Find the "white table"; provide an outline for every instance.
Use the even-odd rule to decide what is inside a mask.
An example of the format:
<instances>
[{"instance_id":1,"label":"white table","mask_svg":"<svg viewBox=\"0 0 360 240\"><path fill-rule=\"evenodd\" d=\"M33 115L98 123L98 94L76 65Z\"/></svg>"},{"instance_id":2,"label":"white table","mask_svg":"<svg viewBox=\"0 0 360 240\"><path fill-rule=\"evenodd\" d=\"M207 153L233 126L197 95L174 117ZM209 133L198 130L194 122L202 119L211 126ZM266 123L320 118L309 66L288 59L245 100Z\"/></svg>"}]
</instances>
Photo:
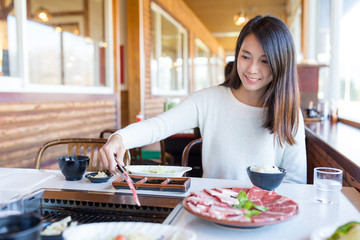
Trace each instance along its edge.
<instances>
[{"instance_id":1,"label":"white table","mask_svg":"<svg viewBox=\"0 0 360 240\"><path fill-rule=\"evenodd\" d=\"M330 225L339 225L352 220L360 221L360 194L353 188L344 187L341 195L339 204L335 205L321 205L314 200L314 190L313 185L295 184L288 184L284 183L275 191L280 194L290 197L299 204L299 215L288 221L278 224L252 229L229 228L212 223L201 219L185 211L180 216L175 225L195 231L199 240L232 239L253 239L302 240L309 239L311 232L319 228ZM116 176L107 183L99 184L90 183L85 177L80 181L66 181L60 171L52 170L19 169L11 168L0 168L0 195L10 191L15 191L25 194L30 193L41 188L53 188L72 189L96 191L117 192L130 192L130 190L118 190L112 187L111 182L117 178ZM138 191L138 193L145 194L155 194L179 196L185 197L192 191L199 191L205 188L222 187L251 187L251 182L241 183L235 180L212 179L200 178L192 178L190 190L186 193L157 192L151 191Z\"/></svg>"}]
</instances>

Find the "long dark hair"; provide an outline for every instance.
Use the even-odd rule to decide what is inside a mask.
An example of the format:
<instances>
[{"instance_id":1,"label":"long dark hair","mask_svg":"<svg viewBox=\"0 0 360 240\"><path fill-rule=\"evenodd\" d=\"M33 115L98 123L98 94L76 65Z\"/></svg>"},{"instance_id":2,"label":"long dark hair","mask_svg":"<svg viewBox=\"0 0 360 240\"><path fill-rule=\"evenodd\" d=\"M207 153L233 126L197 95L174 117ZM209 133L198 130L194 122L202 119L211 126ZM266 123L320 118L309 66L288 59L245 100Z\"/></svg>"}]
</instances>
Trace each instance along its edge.
<instances>
[{"instance_id":1,"label":"long dark hair","mask_svg":"<svg viewBox=\"0 0 360 240\"><path fill-rule=\"evenodd\" d=\"M262 99L262 104L265 109L265 119L263 127L268 128L281 145L285 142L291 145L296 144L294 136L297 132L299 121L299 105L300 100L295 58L295 49L291 33L286 25L280 19L270 16L257 16L250 20L243 28L238 36L235 53L235 59L231 73L226 76L225 82L221 85L237 89L242 85L237 71L238 57L240 49L246 36L250 34L254 34L264 50L268 62L274 79L269 84L265 93Z\"/></svg>"}]
</instances>

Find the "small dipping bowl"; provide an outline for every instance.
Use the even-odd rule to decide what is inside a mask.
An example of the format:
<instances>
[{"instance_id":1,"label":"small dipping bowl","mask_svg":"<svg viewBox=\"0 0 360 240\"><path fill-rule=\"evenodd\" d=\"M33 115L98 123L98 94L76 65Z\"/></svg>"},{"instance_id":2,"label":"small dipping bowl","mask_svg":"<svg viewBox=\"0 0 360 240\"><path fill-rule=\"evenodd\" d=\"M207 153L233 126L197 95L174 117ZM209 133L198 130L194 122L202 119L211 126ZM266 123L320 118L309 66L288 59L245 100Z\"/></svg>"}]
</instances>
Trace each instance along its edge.
<instances>
[{"instance_id":1,"label":"small dipping bowl","mask_svg":"<svg viewBox=\"0 0 360 240\"><path fill-rule=\"evenodd\" d=\"M251 166L250 166L248 167L247 168L247 173L250 179L253 184L254 185L262 189L267 190L273 190L277 188L282 182L286 174L286 170L283 168L277 168L281 171L278 173L264 173L252 171L250 170Z\"/></svg>"},{"instance_id":2,"label":"small dipping bowl","mask_svg":"<svg viewBox=\"0 0 360 240\"><path fill-rule=\"evenodd\" d=\"M92 172L94 173L89 173L84 176L89 179L92 183L103 183L108 181L113 175L112 173L106 172L105 172L107 175L107 177L93 177L95 176L99 173L97 172Z\"/></svg>"},{"instance_id":3,"label":"small dipping bowl","mask_svg":"<svg viewBox=\"0 0 360 240\"><path fill-rule=\"evenodd\" d=\"M87 156L77 155L73 155L75 156L63 156L58 158L58 164L61 171L67 181L74 181L81 180L83 176L86 171L89 164L90 158Z\"/></svg>"}]
</instances>

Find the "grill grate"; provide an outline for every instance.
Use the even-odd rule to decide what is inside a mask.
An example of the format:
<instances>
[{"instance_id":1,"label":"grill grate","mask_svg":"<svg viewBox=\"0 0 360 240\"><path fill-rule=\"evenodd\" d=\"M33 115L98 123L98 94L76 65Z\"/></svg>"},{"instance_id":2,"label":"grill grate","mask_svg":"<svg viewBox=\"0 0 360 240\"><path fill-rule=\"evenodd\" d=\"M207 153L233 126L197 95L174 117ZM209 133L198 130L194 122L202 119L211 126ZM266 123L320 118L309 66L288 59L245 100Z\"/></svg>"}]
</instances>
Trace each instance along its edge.
<instances>
[{"instance_id":1,"label":"grill grate","mask_svg":"<svg viewBox=\"0 0 360 240\"><path fill-rule=\"evenodd\" d=\"M138 195L142 206L140 207L136 206L130 194L90 192L83 191L63 190L43 190L42 192L34 194L30 197L24 200L26 211L34 211L43 216L45 222L53 222L58 221L70 215L72 219L80 224L85 223L108 222L149 222L170 224L173 218L182 207L181 202L182 198L152 195Z\"/></svg>"}]
</instances>

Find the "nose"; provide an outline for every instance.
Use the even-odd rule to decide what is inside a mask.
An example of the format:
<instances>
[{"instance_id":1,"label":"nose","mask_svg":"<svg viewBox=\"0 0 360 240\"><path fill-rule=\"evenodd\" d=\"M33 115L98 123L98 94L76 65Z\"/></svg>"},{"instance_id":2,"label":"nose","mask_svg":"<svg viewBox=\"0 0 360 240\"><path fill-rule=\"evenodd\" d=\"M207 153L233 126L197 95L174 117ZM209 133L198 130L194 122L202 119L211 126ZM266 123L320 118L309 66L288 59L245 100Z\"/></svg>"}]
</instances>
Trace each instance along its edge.
<instances>
[{"instance_id":1,"label":"nose","mask_svg":"<svg viewBox=\"0 0 360 240\"><path fill-rule=\"evenodd\" d=\"M257 73L258 71L258 66L259 68L258 63L258 62L254 60L251 60L248 66L248 72L251 73Z\"/></svg>"}]
</instances>

